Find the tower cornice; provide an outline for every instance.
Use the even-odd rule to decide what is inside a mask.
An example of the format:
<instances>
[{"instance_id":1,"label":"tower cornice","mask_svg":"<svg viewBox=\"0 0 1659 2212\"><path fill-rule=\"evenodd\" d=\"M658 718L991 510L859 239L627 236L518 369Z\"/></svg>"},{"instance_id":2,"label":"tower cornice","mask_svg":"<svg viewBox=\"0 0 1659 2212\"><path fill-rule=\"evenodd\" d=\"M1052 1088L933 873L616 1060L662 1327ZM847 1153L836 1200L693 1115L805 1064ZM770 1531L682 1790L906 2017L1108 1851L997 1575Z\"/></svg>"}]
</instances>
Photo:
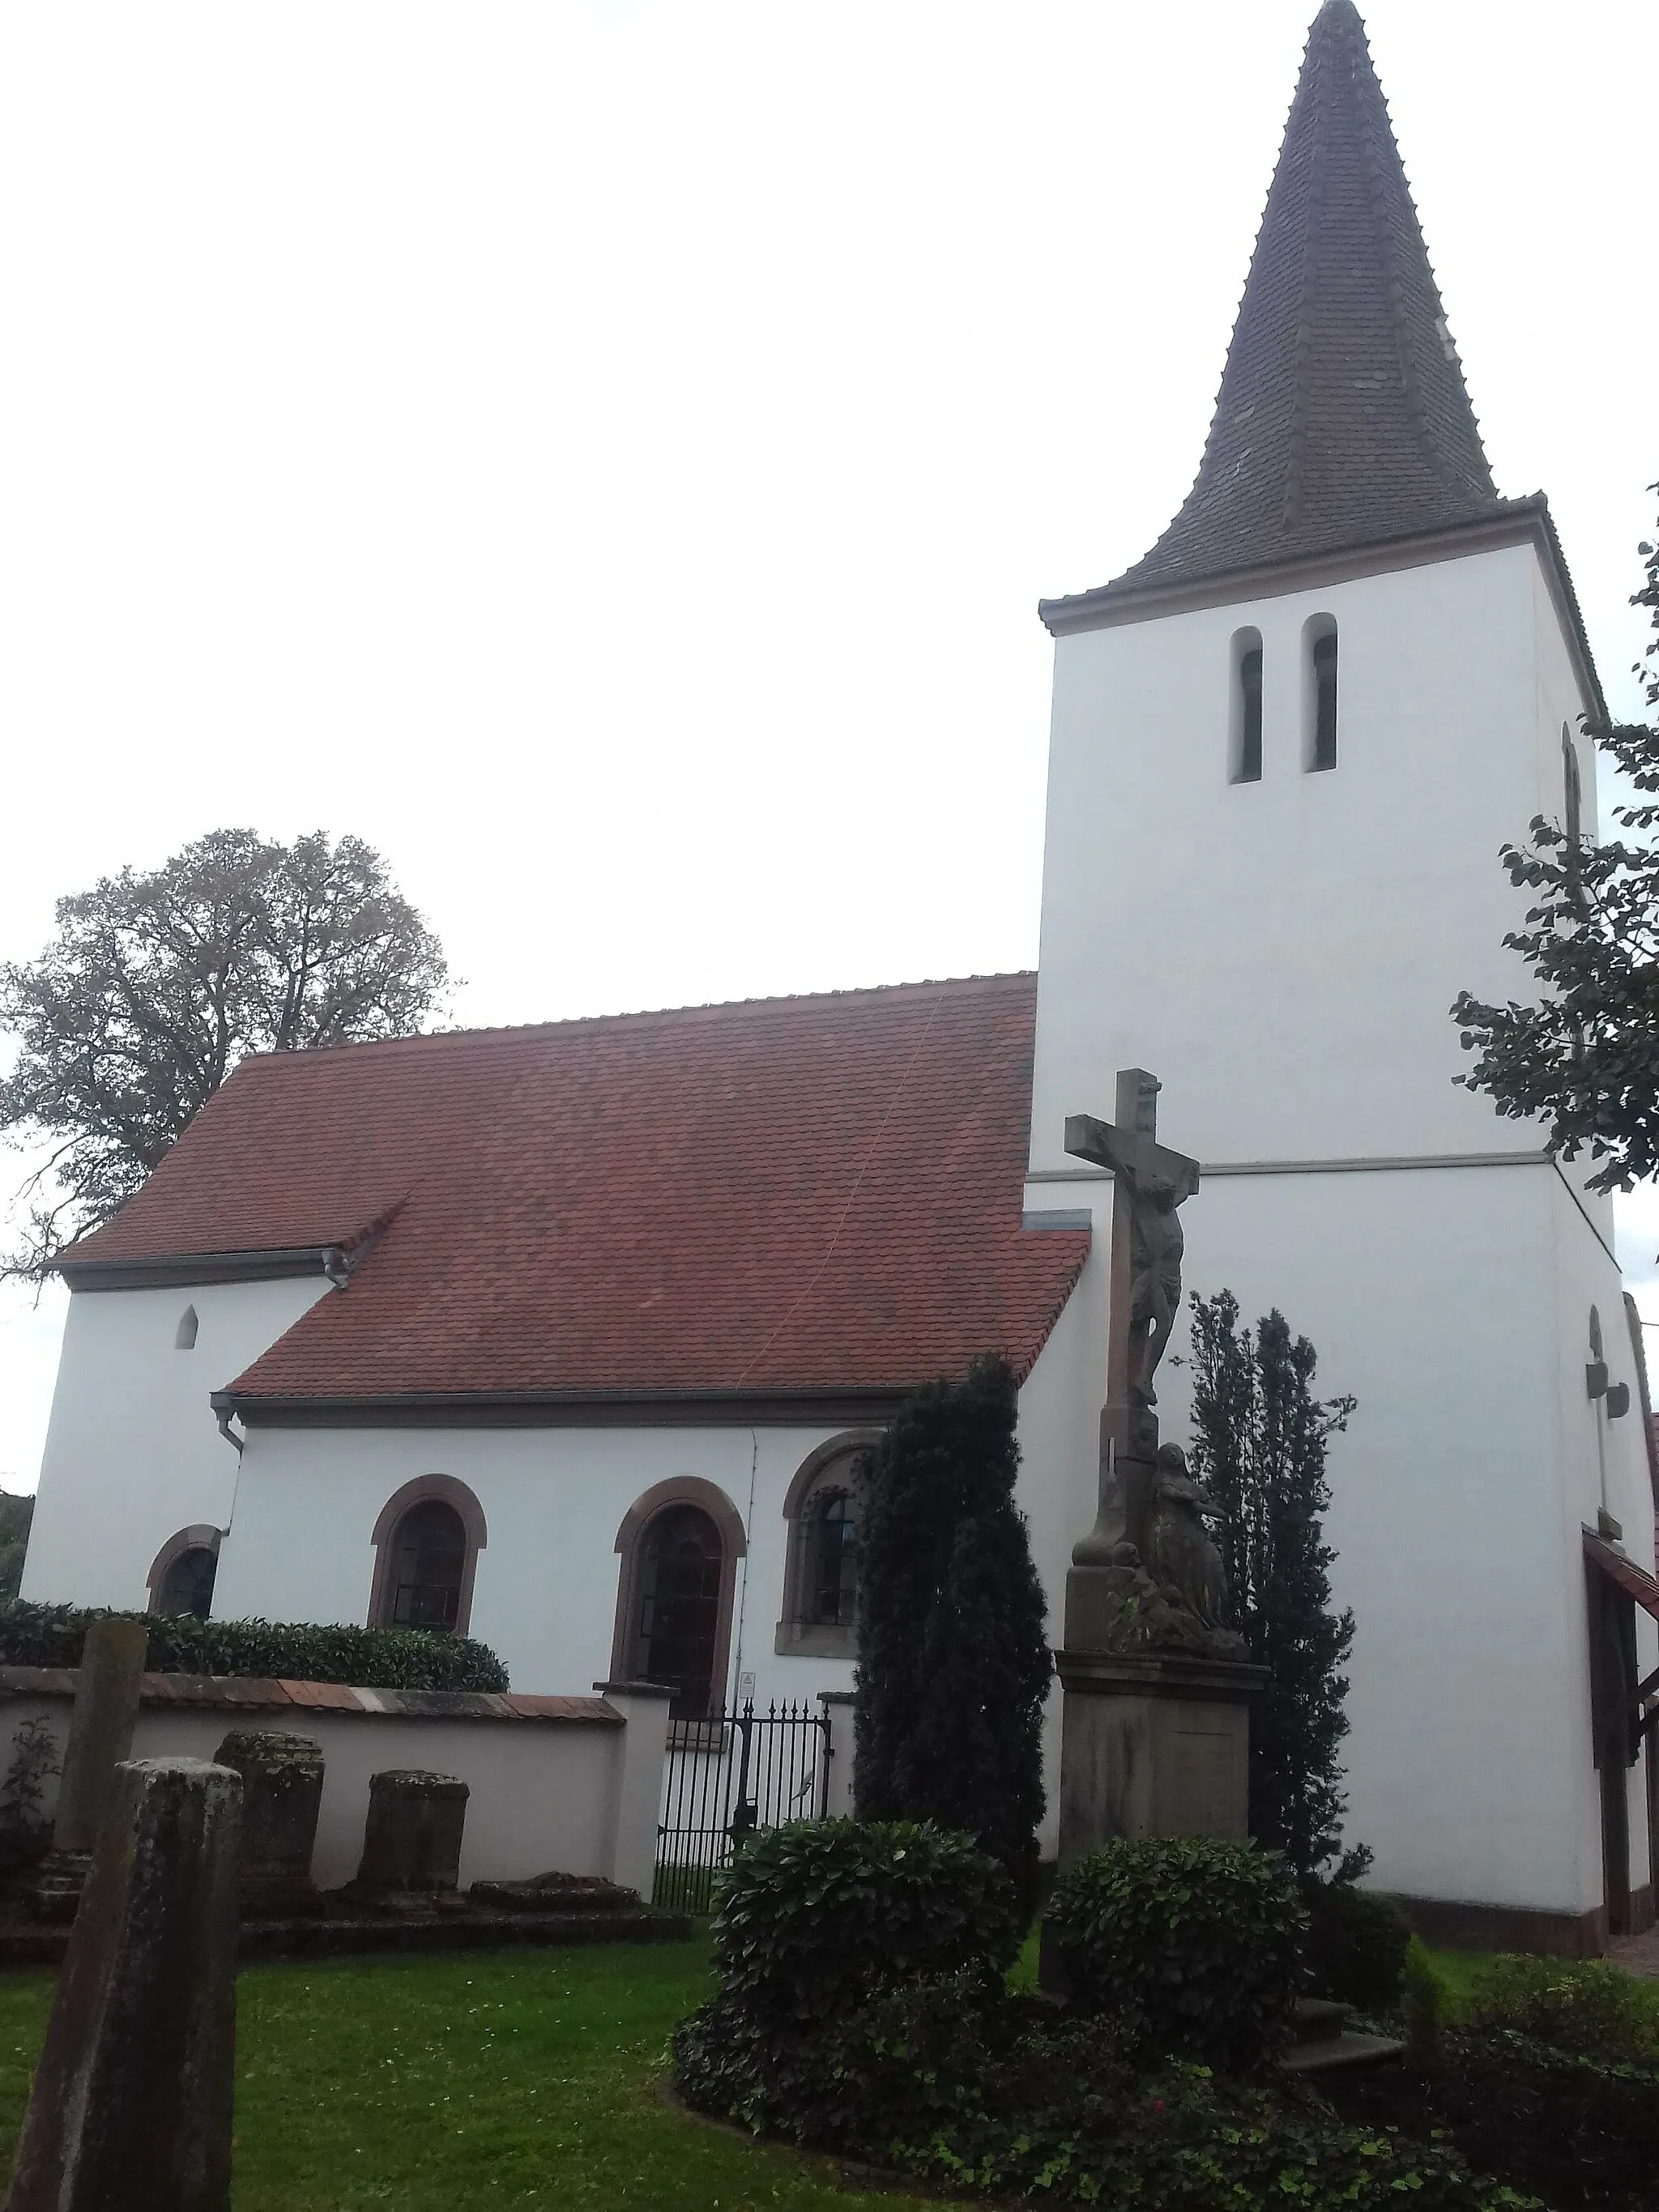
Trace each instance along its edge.
<instances>
[{"instance_id":1,"label":"tower cornice","mask_svg":"<svg viewBox=\"0 0 1659 2212\"><path fill-rule=\"evenodd\" d=\"M1605 722L1607 711L1571 578L1543 494L1499 502L1495 512L1470 522L1342 548L1241 566L1188 580L1162 580L1130 587L1122 580L1088 592L1039 601L1038 616L1055 638L1153 619L1205 607L1273 598L1393 571L1462 558L1512 545L1533 544L1567 639L1592 722Z\"/></svg>"}]
</instances>

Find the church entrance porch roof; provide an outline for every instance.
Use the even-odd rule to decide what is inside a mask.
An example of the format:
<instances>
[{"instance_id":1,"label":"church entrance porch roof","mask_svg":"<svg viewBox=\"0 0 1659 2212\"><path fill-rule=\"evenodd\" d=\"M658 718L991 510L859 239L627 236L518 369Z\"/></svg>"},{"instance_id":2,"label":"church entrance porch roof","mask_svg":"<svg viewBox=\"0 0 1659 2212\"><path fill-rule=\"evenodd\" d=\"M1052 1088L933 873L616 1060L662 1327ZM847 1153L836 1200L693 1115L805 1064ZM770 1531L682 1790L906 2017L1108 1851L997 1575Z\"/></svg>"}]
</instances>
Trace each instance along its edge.
<instances>
[{"instance_id":1,"label":"church entrance porch roof","mask_svg":"<svg viewBox=\"0 0 1659 2212\"><path fill-rule=\"evenodd\" d=\"M325 1266L344 1288L316 1302L217 1401L246 1419L548 1419L813 1418L847 1403L874 1414L918 1382L996 1349L1027 1373L1082 1269L1087 1229L1023 1230L1036 981L1027 974L398 1041L246 1060L134 1199L60 1261L72 1286L178 1279L181 1265L223 1277Z\"/></svg>"}]
</instances>

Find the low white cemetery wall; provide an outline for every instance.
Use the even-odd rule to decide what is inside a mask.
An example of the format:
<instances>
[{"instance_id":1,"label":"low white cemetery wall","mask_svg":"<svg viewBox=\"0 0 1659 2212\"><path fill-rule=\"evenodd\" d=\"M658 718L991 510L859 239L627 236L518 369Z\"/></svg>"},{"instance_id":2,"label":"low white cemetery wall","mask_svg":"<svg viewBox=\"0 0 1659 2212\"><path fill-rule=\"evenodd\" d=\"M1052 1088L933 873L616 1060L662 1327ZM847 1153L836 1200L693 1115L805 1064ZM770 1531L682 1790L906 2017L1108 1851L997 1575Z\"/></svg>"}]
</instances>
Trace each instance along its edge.
<instances>
[{"instance_id":1,"label":"low white cemetery wall","mask_svg":"<svg viewBox=\"0 0 1659 2212\"><path fill-rule=\"evenodd\" d=\"M372 1774L386 1769L421 1769L456 1776L469 1785L459 1880L523 1880L550 1870L605 1876L649 1898L654 1865L668 1709L666 1692L629 1686L605 1686L604 1695L577 1697L383 1690L301 1682L146 1674L131 1756L211 1758L231 1729L288 1729L316 1741L326 1762L312 1876L321 1888L338 1887L357 1873ZM10 1765L20 1727L31 1717L45 1722L61 1761L76 1677L70 1669L0 1668L0 1770ZM42 1810L50 1818L58 1787L55 1775L46 1780Z\"/></svg>"}]
</instances>

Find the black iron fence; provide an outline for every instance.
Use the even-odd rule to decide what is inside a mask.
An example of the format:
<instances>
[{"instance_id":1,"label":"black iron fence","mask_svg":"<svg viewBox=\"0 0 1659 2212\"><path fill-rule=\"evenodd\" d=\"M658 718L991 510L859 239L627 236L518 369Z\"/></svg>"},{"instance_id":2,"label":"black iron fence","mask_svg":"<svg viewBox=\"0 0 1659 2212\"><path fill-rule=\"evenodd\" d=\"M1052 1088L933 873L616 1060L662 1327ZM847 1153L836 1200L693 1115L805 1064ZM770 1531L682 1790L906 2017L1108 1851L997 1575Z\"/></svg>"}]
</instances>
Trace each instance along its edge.
<instances>
[{"instance_id":1,"label":"black iron fence","mask_svg":"<svg viewBox=\"0 0 1659 2212\"><path fill-rule=\"evenodd\" d=\"M771 1704L762 1712L747 1702L728 1714L716 1711L702 1720L671 1723L652 1902L671 1909L702 1914L711 1910L714 1875L728 1863L734 1844L750 1831L825 1815L830 1800L830 1723L828 1707Z\"/></svg>"}]
</instances>

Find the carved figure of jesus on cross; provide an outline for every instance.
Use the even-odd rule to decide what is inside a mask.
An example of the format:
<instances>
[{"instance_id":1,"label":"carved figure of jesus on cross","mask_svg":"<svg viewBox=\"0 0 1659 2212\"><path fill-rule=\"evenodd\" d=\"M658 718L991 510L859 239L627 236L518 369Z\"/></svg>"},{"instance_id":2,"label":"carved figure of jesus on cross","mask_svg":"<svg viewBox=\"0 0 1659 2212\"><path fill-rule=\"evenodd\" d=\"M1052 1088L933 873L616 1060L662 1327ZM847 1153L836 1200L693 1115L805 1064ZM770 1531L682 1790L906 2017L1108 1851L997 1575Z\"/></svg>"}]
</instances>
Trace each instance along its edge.
<instances>
[{"instance_id":1,"label":"carved figure of jesus on cross","mask_svg":"<svg viewBox=\"0 0 1659 2212\"><path fill-rule=\"evenodd\" d=\"M1113 1172L1114 1194L1109 1289L1108 1401L1102 1416L1100 1514L1096 1528L1073 1553L1079 1565L1103 1559L1119 1540L1143 1543L1158 1439L1154 1378L1180 1308L1184 1242L1177 1210L1200 1187L1199 1163L1156 1142L1157 1079L1143 1069L1127 1069L1116 1075L1115 1121L1109 1124L1087 1115L1067 1116L1065 1127L1066 1152Z\"/></svg>"},{"instance_id":2,"label":"carved figure of jesus on cross","mask_svg":"<svg viewBox=\"0 0 1659 2212\"><path fill-rule=\"evenodd\" d=\"M1153 1379L1180 1304L1184 1243L1177 1208L1200 1188L1200 1164L1156 1142L1157 1079L1142 1069L1121 1070L1116 1079L1116 1123L1105 1123L1085 1114L1067 1117L1064 1131L1066 1152L1112 1170L1115 1180L1112 1241L1108 1378L1110 1400L1148 1408L1157 1403Z\"/></svg>"}]
</instances>

